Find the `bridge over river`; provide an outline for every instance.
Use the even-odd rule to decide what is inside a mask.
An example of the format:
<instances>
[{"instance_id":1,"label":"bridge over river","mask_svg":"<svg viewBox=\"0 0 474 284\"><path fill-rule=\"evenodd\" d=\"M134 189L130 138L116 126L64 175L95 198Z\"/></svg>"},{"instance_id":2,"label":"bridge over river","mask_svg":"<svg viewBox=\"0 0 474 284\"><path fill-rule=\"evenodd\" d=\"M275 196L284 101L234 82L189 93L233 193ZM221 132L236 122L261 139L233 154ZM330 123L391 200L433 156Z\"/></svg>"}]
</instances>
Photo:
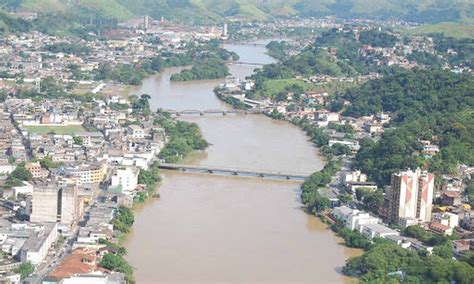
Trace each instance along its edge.
<instances>
[{"instance_id":1,"label":"bridge over river","mask_svg":"<svg viewBox=\"0 0 474 284\"><path fill-rule=\"evenodd\" d=\"M281 172L263 171L248 169L229 168L223 167L206 166L192 165L178 164L166 163L161 163L158 168L169 170L174 170L193 173L213 174L224 175L228 175L244 177L253 177L269 179L283 180L304 181L310 174L306 173L288 172Z\"/></svg>"},{"instance_id":2,"label":"bridge over river","mask_svg":"<svg viewBox=\"0 0 474 284\"><path fill-rule=\"evenodd\" d=\"M252 66L261 67L265 66L265 64L254 62L235 61L227 61L228 64L233 65L245 65Z\"/></svg>"},{"instance_id":3,"label":"bridge over river","mask_svg":"<svg viewBox=\"0 0 474 284\"><path fill-rule=\"evenodd\" d=\"M259 113L258 110L250 110L252 109L246 110L232 109L226 110L218 109L196 110L197 109L179 110L174 110L168 109L163 111L171 114L172 115L178 116L191 115L198 115L202 116L207 115L229 115L227 114L241 115L254 114Z\"/></svg>"}]
</instances>

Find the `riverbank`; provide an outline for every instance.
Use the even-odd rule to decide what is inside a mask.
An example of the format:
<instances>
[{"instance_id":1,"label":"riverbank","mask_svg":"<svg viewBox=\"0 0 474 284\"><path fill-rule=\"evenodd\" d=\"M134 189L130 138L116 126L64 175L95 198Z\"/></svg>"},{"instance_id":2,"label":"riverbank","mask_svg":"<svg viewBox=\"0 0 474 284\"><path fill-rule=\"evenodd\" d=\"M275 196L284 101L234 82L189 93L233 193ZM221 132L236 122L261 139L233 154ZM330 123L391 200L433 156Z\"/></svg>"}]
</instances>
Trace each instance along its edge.
<instances>
[{"instance_id":1,"label":"riverbank","mask_svg":"<svg viewBox=\"0 0 474 284\"><path fill-rule=\"evenodd\" d=\"M135 218L134 212L146 205L151 198L159 196L157 192L159 186L162 180L159 170L158 161L155 161L150 165L148 170L140 169L137 182L145 187L134 197L132 209L123 206L119 207L117 214L112 222L114 229L120 232L117 238L116 248L123 253L109 256L100 264L107 269L122 272L126 274L128 283L134 283L133 269L129 262L125 260L126 250L123 245L132 230ZM163 128L168 138L165 146L160 153L160 158L168 162L176 162L185 158L194 151L204 149L209 145L203 137L198 126L192 123L180 121L171 118L168 114L161 112L156 112L153 124Z\"/></svg>"}]
</instances>

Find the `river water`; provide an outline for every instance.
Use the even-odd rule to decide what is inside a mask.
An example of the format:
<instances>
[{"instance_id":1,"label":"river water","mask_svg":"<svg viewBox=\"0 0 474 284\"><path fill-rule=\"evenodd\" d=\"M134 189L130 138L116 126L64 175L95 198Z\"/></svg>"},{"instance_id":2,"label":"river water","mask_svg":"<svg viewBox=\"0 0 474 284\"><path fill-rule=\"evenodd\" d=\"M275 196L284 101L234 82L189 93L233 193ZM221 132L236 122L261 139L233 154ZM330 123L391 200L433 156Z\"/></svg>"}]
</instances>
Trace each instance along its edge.
<instances>
[{"instance_id":1,"label":"river water","mask_svg":"<svg viewBox=\"0 0 474 284\"><path fill-rule=\"evenodd\" d=\"M339 271L348 257L360 254L359 250L353 250L340 245L341 241L316 218L304 213L301 209L297 182L264 180L260 179L167 172L163 172L163 181L159 189L161 197L150 202L137 211L133 230L126 243L128 261L136 268L135 277L138 283L335 283L346 281ZM211 115L200 117L186 117L181 119L197 123L211 146L204 152L194 154L185 162L193 164L241 168L269 171L310 173L323 167L324 163L302 131L286 122L276 121L260 115L232 116ZM177 83L171 83L168 78L180 69L168 69L160 75L146 79L135 94L150 93L152 109L158 108L179 110L192 109L225 109L230 108L214 97L213 90L220 80ZM226 45L227 50L237 51L243 62L270 63L274 60L266 55L264 47L235 45ZM231 70L233 75L242 78L251 74L254 67L241 65L232 65Z\"/></svg>"}]
</instances>

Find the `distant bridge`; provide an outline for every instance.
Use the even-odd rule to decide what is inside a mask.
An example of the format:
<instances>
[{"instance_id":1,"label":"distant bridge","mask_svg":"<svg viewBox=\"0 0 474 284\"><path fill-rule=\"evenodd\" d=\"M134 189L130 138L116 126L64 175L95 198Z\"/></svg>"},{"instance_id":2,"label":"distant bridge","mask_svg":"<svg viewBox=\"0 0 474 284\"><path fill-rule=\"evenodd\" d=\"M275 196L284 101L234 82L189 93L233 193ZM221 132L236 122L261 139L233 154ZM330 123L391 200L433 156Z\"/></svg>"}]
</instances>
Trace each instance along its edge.
<instances>
[{"instance_id":1,"label":"distant bridge","mask_svg":"<svg viewBox=\"0 0 474 284\"><path fill-rule=\"evenodd\" d=\"M245 65L261 67L266 65L262 63L252 62L236 61L228 61L227 63L231 65Z\"/></svg>"},{"instance_id":2,"label":"distant bridge","mask_svg":"<svg viewBox=\"0 0 474 284\"><path fill-rule=\"evenodd\" d=\"M246 169L229 168L223 167L203 166L191 165L177 164L165 163L161 163L158 168L169 170L174 170L193 173L211 174L236 176L245 177L253 177L269 179L281 180L304 181L310 174L303 173L289 172L283 172L261 171Z\"/></svg>"},{"instance_id":3,"label":"distant bridge","mask_svg":"<svg viewBox=\"0 0 474 284\"><path fill-rule=\"evenodd\" d=\"M207 115L213 115L217 114L224 115L232 114L239 115L254 114L259 112L255 110L243 110L233 109L225 110L217 109L197 110L193 109L189 109L187 110L183 110L179 111L175 110L163 110L163 111L171 114L172 115L178 116L191 115L198 115L202 116Z\"/></svg>"},{"instance_id":4,"label":"distant bridge","mask_svg":"<svg viewBox=\"0 0 474 284\"><path fill-rule=\"evenodd\" d=\"M266 47L266 44L258 43L250 43L240 42L232 43L234 42L230 42L228 43L224 43L227 44L232 45L247 46L262 47Z\"/></svg>"}]
</instances>

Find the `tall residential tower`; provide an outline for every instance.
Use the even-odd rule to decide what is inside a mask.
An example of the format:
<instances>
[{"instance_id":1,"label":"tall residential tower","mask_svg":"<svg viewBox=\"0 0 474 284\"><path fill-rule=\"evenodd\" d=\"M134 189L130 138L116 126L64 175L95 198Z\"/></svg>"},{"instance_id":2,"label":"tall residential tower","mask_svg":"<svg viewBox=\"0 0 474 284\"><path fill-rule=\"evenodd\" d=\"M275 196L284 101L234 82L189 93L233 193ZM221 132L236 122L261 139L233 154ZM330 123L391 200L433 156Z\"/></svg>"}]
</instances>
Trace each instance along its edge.
<instances>
[{"instance_id":1,"label":"tall residential tower","mask_svg":"<svg viewBox=\"0 0 474 284\"><path fill-rule=\"evenodd\" d=\"M434 175L425 171L418 169L414 171L410 170L392 174L391 181L391 187L388 193L389 202L388 215L389 221L396 223L400 222L401 219L415 219L422 222L430 221L431 215L434 186Z\"/></svg>"}]
</instances>

